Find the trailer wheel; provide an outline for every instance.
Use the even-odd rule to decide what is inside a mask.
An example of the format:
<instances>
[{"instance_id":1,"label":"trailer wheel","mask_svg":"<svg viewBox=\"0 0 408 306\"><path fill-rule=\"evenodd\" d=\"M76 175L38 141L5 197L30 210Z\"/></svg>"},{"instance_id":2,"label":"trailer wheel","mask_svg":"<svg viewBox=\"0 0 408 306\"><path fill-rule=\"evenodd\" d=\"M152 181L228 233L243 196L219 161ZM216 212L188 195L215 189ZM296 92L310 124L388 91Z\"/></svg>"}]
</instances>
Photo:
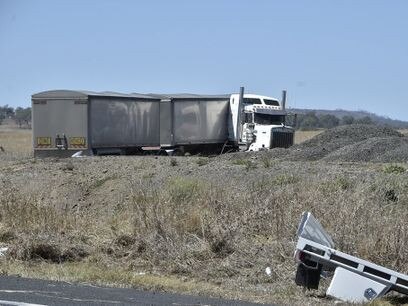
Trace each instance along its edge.
<instances>
[{"instance_id":1,"label":"trailer wheel","mask_svg":"<svg viewBox=\"0 0 408 306\"><path fill-rule=\"evenodd\" d=\"M161 156L168 156L167 152L166 151L162 149L163 150L159 150L156 155Z\"/></svg>"},{"instance_id":2,"label":"trailer wheel","mask_svg":"<svg viewBox=\"0 0 408 306\"><path fill-rule=\"evenodd\" d=\"M180 150L179 148L174 150L172 155L175 156L184 156L184 150Z\"/></svg>"}]
</instances>

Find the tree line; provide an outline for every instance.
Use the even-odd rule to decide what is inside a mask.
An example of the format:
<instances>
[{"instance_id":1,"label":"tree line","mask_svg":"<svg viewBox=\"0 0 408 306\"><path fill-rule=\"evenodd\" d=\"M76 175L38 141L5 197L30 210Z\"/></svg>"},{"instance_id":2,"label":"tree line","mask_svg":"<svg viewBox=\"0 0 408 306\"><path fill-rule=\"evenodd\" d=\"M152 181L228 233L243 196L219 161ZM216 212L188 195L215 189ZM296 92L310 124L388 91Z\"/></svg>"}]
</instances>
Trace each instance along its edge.
<instances>
[{"instance_id":1,"label":"tree line","mask_svg":"<svg viewBox=\"0 0 408 306\"><path fill-rule=\"evenodd\" d=\"M339 118L333 115L327 114L318 114L318 115L314 112L309 112L297 115L297 120L295 125L296 129L305 130L312 130L322 128L332 128L340 125L361 124L376 124L369 116L365 116L357 119L352 116L348 115L342 116L344 117Z\"/></svg>"},{"instance_id":2,"label":"tree line","mask_svg":"<svg viewBox=\"0 0 408 306\"><path fill-rule=\"evenodd\" d=\"M28 126L30 125L31 121L31 107L24 108L22 107L13 108L13 107L6 105L4 106L0 106L0 124L2 124L5 118L6 119L13 119L20 127L24 124Z\"/></svg>"}]
</instances>

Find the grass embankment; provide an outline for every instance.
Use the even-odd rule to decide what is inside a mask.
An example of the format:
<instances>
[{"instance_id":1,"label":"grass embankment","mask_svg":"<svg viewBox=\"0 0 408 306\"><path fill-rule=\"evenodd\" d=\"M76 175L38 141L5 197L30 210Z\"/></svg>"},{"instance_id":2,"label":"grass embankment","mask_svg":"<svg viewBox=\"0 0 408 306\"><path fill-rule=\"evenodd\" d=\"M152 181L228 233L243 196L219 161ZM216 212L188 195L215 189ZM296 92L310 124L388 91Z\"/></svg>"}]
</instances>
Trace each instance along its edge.
<instances>
[{"instance_id":1,"label":"grass embankment","mask_svg":"<svg viewBox=\"0 0 408 306\"><path fill-rule=\"evenodd\" d=\"M306 210L313 212L334 239L337 248L404 273L408 273L408 177L407 164L299 162L282 161L267 154L232 154L214 158L198 157L99 157L68 160L5 159L0 163L0 247L8 246L7 255L0 259L1 273L43 278L85 282L115 286L126 286L224 297L291 305L334 304L323 295L329 281L324 279L320 290L305 293L293 283L296 266L293 261L293 252L296 241L295 233L301 213ZM388 298L375 305L408 302L401 298ZM264 273L266 266L272 269L270 277Z\"/></svg>"},{"instance_id":2,"label":"grass embankment","mask_svg":"<svg viewBox=\"0 0 408 306\"><path fill-rule=\"evenodd\" d=\"M36 161L32 166L44 177L58 173L58 180L46 187L57 190L60 185L70 185L69 191L79 193L79 201L71 206L62 205L63 198L48 199L44 189L25 189L10 183L3 183L0 197L1 243L10 247L7 259L2 262L3 273L122 286L133 286L247 299L257 301L291 304L303 304L330 303L320 297L324 290L315 295L308 292L306 302L301 289L293 285L295 266L292 259L297 225L302 211L312 211L332 235L339 249L406 273L408 269L407 193L408 179L404 166L392 167L385 165L336 165L312 163L266 163L264 159L250 159L251 168L246 163L232 160L210 159L203 165L202 158L176 158L177 164L169 158L117 158L93 160L81 159L72 162L73 170L64 170L64 162L55 162L50 169L46 161ZM81 176L92 170L91 163L104 169L115 164L117 173L105 173L106 178L101 178L99 174L78 185L71 178L81 181ZM221 167L230 172L228 178L219 180ZM269 277L263 272L267 266L272 267L273 274ZM102 194L105 200L102 204L94 200ZM129 173L130 169L138 169L138 173ZM161 177L160 170L167 174ZM111 186L122 186L121 190ZM17 175L9 180L14 181Z\"/></svg>"}]
</instances>

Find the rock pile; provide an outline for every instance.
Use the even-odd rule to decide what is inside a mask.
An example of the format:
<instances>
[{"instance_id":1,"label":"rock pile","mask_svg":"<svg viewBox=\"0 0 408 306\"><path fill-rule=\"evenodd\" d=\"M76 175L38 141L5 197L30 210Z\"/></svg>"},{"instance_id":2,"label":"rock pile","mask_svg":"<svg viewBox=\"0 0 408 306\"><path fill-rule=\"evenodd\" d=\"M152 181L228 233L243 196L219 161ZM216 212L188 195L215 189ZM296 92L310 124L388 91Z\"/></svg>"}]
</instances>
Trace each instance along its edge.
<instances>
[{"instance_id":1,"label":"rock pile","mask_svg":"<svg viewBox=\"0 0 408 306\"><path fill-rule=\"evenodd\" d=\"M408 161L408 138L394 129L387 127L371 125L348 125L334 128L326 131L305 142L291 148L288 153L288 159L301 161L304 160L311 161L315 160L336 161L367 162L371 161L378 162L403 162Z\"/></svg>"}]
</instances>

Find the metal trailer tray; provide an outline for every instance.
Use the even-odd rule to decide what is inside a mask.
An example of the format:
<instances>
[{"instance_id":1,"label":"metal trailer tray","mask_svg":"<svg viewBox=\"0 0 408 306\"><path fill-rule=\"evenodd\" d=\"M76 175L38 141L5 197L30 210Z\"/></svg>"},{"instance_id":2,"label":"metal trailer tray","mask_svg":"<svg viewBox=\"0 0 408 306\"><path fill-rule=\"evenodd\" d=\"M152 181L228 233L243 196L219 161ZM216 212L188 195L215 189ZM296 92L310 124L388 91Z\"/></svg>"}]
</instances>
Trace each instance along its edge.
<instances>
[{"instance_id":1,"label":"metal trailer tray","mask_svg":"<svg viewBox=\"0 0 408 306\"><path fill-rule=\"evenodd\" d=\"M346 301L360 303L369 301L382 296L390 291L394 291L408 295L408 275L403 274L368 261L334 249L334 244L330 236L313 216L310 212L305 212L302 216L298 231L298 240L295 252L295 257L300 266L311 262L317 265L322 265L323 269L335 269L335 273L326 294Z\"/></svg>"}]
</instances>

